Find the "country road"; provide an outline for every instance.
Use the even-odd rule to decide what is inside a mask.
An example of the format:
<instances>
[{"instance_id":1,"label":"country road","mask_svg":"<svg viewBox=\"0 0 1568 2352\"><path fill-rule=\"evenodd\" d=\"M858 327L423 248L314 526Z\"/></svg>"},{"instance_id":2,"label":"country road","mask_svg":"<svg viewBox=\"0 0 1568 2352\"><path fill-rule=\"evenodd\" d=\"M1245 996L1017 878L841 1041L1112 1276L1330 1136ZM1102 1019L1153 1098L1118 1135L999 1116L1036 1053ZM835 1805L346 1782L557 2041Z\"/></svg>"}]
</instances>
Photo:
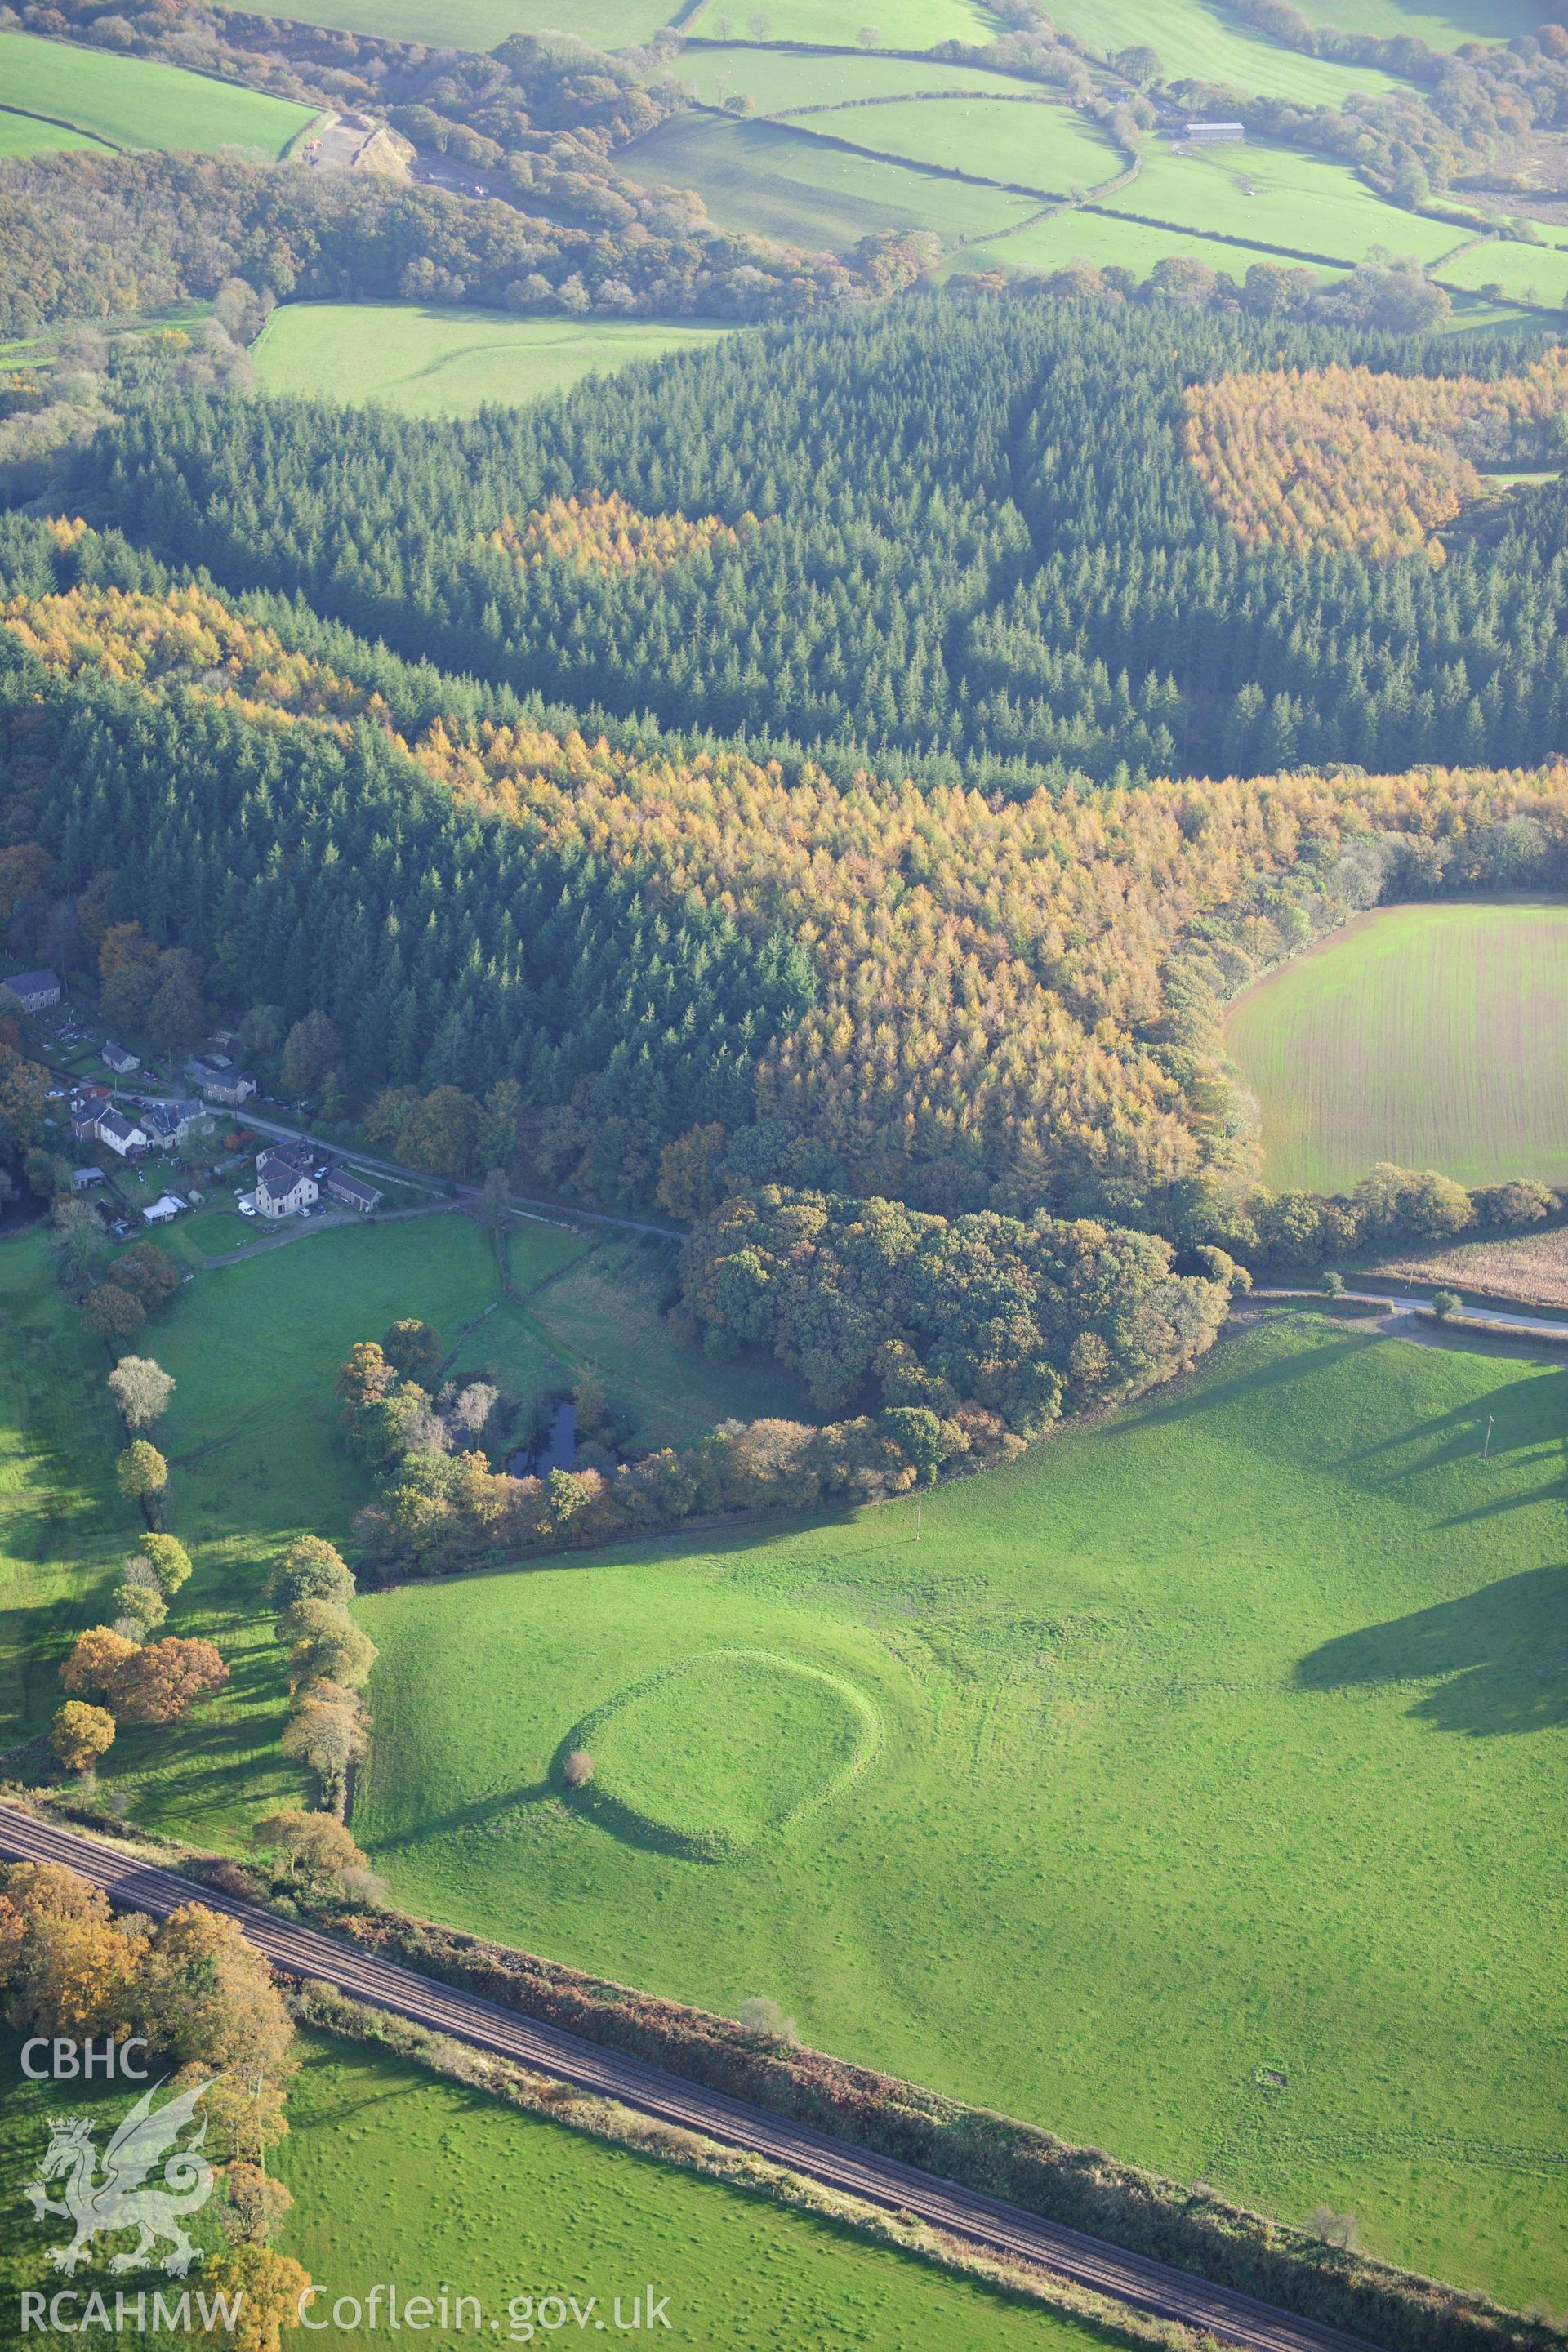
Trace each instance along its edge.
<instances>
[{"instance_id":1,"label":"country road","mask_svg":"<svg viewBox=\"0 0 1568 2352\"><path fill-rule=\"evenodd\" d=\"M1482 1307L1465 1307L1447 1327L1462 1335L1468 1321L1507 1327L1523 1338L1541 1337L1568 1344L1568 1320L1530 1317L1489 1304ZM1374 1290L1346 1289L1337 1296L1341 1300L1389 1306L1394 1317L1408 1315L1419 1308L1432 1309L1434 1295L1394 1290L1392 1285ZM1313 1303L1318 1296L1299 1287L1275 1289L1258 1287L1238 1296L1237 1304L1244 1307L1252 1301L1289 1301ZM1321 1303L1331 1306L1335 1301L1324 1293Z\"/></svg>"},{"instance_id":2,"label":"country road","mask_svg":"<svg viewBox=\"0 0 1568 2352\"><path fill-rule=\"evenodd\" d=\"M350 1163L435 1193L477 1203L482 1197L482 1187L470 1182L440 1178L315 1136L309 1130L257 1116L247 1103L237 1116L245 1126L274 1138L304 1140ZM663 1239L684 1239L682 1228L508 1191L508 1204L515 1210L543 1214L558 1221L592 1224Z\"/></svg>"},{"instance_id":3,"label":"country road","mask_svg":"<svg viewBox=\"0 0 1568 2352\"><path fill-rule=\"evenodd\" d=\"M105 1890L118 1905L160 1917L193 1900L237 1919L251 1942L285 1974L324 1980L360 2000L725 2144L755 2152L799 2174L880 2207L907 2211L944 2231L991 2250L1035 2263L1110 2297L1256 2352L1368 2352L1364 2341L1067 2227L681 2078L226 1896L82 1833L0 1806L0 1854L66 1864Z\"/></svg>"}]
</instances>

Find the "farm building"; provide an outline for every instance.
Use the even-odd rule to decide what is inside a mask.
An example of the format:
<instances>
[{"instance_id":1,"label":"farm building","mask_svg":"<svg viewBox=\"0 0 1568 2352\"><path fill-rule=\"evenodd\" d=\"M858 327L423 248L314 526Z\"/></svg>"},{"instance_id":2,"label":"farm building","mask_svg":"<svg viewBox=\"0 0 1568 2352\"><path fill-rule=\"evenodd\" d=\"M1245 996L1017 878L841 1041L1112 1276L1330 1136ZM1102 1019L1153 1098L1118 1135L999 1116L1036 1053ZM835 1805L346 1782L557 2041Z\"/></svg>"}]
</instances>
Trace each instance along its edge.
<instances>
[{"instance_id":1,"label":"farm building","mask_svg":"<svg viewBox=\"0 0 1568 2352\"><path fill-rule=\"evenodd\" d=\"M1185 125L1184 133L1186 142L1193 145L1207 146L1245 142L1246 129L1244 123L1229 121L1190 122Z\"/></svg>"},{"instance_id":2,"label":"farm building","mask_svg":"<svg viewBox=\"0 0 1568 2352\"><path fill-rule=\"evenodd\" d=\"M24 1013L34 1014L60 1002L61 987L58 976L53 970L46 968L37 971L14 975L0 984L0 989Z\"/></svg>"},{"instance_id":3,"label":"farm building","mask_svg":"<svg viewBox=\"0 0 1568 2352\"><path fill-rule=\"evenodd\" d=\"M108 1041L101 1049L100 1059L118 1076L129 1076L141 1067L141 1058L113 1041Z\"/></svg>"},{"instance_id":4,"label":"farm building","mask_svg":"<svg viewBox=\"0 0 1568 2352\"><path fill-rule=\"evenodd\" d=\"M381 1202L382 1192L365 1180L341 1169L332 1169L326 1178L325 1190L332 1199L368 1216Z\"/></svg>"}]
</instances>

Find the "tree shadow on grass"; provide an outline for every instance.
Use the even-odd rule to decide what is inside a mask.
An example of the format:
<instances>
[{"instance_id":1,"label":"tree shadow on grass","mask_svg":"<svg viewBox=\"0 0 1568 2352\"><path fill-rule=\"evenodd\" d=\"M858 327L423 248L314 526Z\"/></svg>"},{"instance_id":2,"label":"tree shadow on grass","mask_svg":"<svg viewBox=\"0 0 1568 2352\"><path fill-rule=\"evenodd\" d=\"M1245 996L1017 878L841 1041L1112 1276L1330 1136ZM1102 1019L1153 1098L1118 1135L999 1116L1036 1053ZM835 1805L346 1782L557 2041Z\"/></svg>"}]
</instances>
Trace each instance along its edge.
<instances>
[{"instance_id":1,"label":"tree shadow on grass","mask_svg":"<svg viewBox=\"0 0 1568 2352\"><path fill-rule=\"evenodd\" d=\"M430 1839L487 1825L558 1792L549 1779L531 1784L520 1786L498 1796L483 1800L420 1821L405 1829L375 1837L370 1849L376 1857L420 1844Z\"/></svg>"},{"instance_id":2,"label":"tree shadow on grass","mask_svg":"<svg viewBox=\"0 0 1568 2352\"><path fill-rule=\"evenodd\" d=\"M1178 1422L1222 1409L1238 1402L1254 1400L1266 1390L1288 1387L1342 1358L1342 1346L1325 1340L1272 1364L1250 1366L1232 1376L1217 1379L1201 1370L1197 1381L1162 1402L1150 1402L1148 1396L1139 1399L1096 1428L1101 1440L1112 1442L1138 1434L1150 1427Z\"/></svg>"},{"instance_id":3,"label":"tree shadow on grass","mask_svg":"<svg viewBox=\"0 0 1568 2352\"><path fill-rule=\"evenodd\" d=\"M1435 1685L1410 1708L1413 1716L1436 1728L1472 1737L1525 1733L1568 1724L1568 1567L1537 1568L1498 1580L1473 1594L1337 1637L1298 1662L1295 1684L1303 1691L1325 1691L1373 1685L1429 1681Z\"/></svg>"}]
</instances>

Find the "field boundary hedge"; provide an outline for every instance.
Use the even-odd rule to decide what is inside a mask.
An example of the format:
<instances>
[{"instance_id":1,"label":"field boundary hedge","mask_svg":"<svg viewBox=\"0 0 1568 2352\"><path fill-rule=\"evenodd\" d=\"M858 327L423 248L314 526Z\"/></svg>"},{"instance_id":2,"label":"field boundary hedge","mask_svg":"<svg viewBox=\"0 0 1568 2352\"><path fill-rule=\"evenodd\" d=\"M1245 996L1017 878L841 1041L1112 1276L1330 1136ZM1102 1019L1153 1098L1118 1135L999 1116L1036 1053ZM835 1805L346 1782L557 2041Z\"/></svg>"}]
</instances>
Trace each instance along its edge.
<instances>
[{"instance_id":1,"label":"field boundary hedge","mask_svg":"<svg viewBox=\"0 0 1568 2352\"><path fill-rule=\"evenodd\" d=\"M1510 2313L1488 2299L1327 2243L1216 2196L1120 2162L1100 2149L1075 2146L1036 2126L942 2096L935 2091L744 2029L731 2021L406 1915L300 1904L300 1915L365 1948L597 2042L1052 2219L1401 2352L1542 2352L1564 2341L1545 2325Z\"/></svg>"},{"instance_id":2,"label":"field boundary hedge","mask_svg":"<svg viewBox=\"0 0 1568 2352\"><path fill-rule=\"evenodd\" d=\"M795 133L805 141L932 177L1020 196L1058 203L1067 203L1066 192L992 178L916 157L883 151L830 131L809 129L784 114L760 112L751 117L731 117L723 107L702 106L695 110L728 121L767 124Z\"/></svg>"},{"instance_id":3,"label":"field boundary hedge","mask_svg":"<svg viewBox=\"0 0 1568 2352\"><path fill-rule=\"evenodd\" d=\"M1142 214L1109 207L1093 201L1086 201L1076 209L1231 247L1245 252L1258 252L1345 270L1353 269L1357 265L1342 257L1280 245L1209 228L1188 226Z\"/></svg>"},{"instance_id":4,"label":"field boundary hedge","mask_svg":"<svg viewBox=\"0 0 1568 2352\"><path fill-rule=\"evenodd\" d=\"M1489 2298L1398 2268L1231 2203L1201 2184L1191 2189L1035 2126L745 2027L710 2013L398 1911L357 1909L296 1895L285 1910L348 1942L535 2019L959 2183L1399 2352L1568 2352L1568 2337L1542 2321L1510 2312ZM265 1908L280 1909L260 1873L230 1858L188 1848L72 1800L42 1803L36 1791L7 1790L6 1797L147 1850L160 1851L194 1881Z\"/></svg>"}]
</instances>

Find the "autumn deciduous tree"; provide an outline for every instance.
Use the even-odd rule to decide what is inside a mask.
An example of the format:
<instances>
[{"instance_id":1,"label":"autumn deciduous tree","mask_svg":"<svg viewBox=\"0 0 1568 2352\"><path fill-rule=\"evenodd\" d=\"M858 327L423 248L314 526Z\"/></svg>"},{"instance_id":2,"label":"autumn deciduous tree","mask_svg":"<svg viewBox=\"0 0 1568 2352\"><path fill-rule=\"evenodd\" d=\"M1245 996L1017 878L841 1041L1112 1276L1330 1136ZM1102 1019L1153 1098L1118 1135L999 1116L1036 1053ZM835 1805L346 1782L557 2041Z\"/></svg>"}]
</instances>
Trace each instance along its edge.
<instances>
[{"instance_id":1,"label":"autumn deciduous tree","mask_svg":"<svg viewBox=\"0 0 1568 2352\"><path fill-rule=\"evenodd\" d=\"M716 1121L691 1129L663 1148L660 1157L657 1202L673 1215L692 1223L713 1212L720 1196L715 1181L715 1169L723 1153L726 1138L724 1127Z\"/></svg>"},{"instance_id":2,"label":"autumn deciduous tree","mask_svg":"<svg viewBox=\"0 0 1568 2352\"><path fill-rule=\"evenodd\" d=\"M395 1386L397 1375L380 1345L371 1339L356 1342L339 1369L335 1391L350 1417L388 1392Z\"/></svg>"},{"instance_id":3,"label":"autumn deciduous tree","mask_svg":"<svg viewBox=\"0 0 1568 2352\"><path fill-rule=\"evenodd\" d=\"M394 1323L383 1336L381 1347L385 1360L402 1378L429 1389L440 1369L445 1351L441 1335L434 1327L416 1318L405 1318Z\"/></svg>"},{"instance_id":4,"label":"autumn deciduous tree","mask_svg":"<svg viewBox=\"0 0 1568 2352\"><path fill-rule=\"evenodd\" d=\"M108 1386L127 1425L133 1430L148 1427L166 1412L176 1384L153 1359L127 1354L108 1376Z\"/></svg>"},{"instance_id":5,"label":"autumn deciduous tree","mask_svg":"<svg viewBox=\"0 0 1568 2352\"><path fill-rule=\"evenodd\" d=\"M289 2135L286 2106L293 2069L287 2063L278 2075L269 2075L261 2068L251 2071L239 2063L214 2075L211 2065L197 2059L178 2069L172 2079L175 2090L189 2088L200 2081L208 2083L201 2111L207 2126L207 2149L216 2161L226 2162L240 2158L257 2161Z\"/></svg>"},{"instance_id":6,"label":"autumn deciduous tree","mask_svg":"<svg viewBox=\"0 0 1568 2352\"><path fill-rule=\"evenodd\" d=\"M214 1644L207 1640L165 1637L141 1649L118 1669L105 1694L119 1721L134 1724L168 1724L180 1720L192 1706L217 1690L229 1679L229 1671Z\"/></svg>"},{"instance_id":7,"label":"autumn deciduous tree","mask_svg":"<svg viewBox=\"0 0 1568 2352\"><path fill-rule=\"evenodd\" d=\"M320 1887L340 1879L346 1871L365 1869L366 1858L345 1826L330 1814L285 1808L256 1822L251 1832L254 1842L270 1852L276 1864L289 1877Z\"/></svg>"},{"instance_id":8,"label":"autumn deciduous tree","mask_svg":"<svg viewBox=\"0 0 1568 2352\"><path fill-rule=\"evenodd\" d=\"M63 1289L74 1292L87 1283L107 1252L108 1237L97 1209L86 1200L72 1199L58 1201L51 1213L50 1244L55 1252L57 1278Z\"/></svg>"},{"instance_id":9,"label":"autumn deciduous tree","mask_svg":"<svg viewBox=\"0 0 1568 2352\"><path fill-rule=\"evenodd\" d=\"M166 1620L168 1603L149 1564L139 1558L128 1564L127 1575L115 1591L114 1602L117 1614L114 1629L137 1641L143 1640Z\"/></svg>"},{"instance_id":10,"label":"autumn deciduous tree","mask_svg":"<svg viewBox=\"0 0 1568 2352\"><path fill-rule=\"evenodd\" d=\"M220 2340L233 2347L233 2352L280 2352L282 2332L299 2327L301 2301L312 2285L310 2274L298 2261L262 2243L245 2242L212 2255L203 2270L210 2303L221 2295L226 2298L224 2307L237 2312L234 2328L216 2331Z\"/></svg>"},{"instance_id":11,"label":"autumn deciduous tree","mask_svg":"<svg viewBox=\"0 0 1568 2352\"><path fill-rule=\"evenodd\" d=\"M107 1896L68 1870L53 1864L18 1864L0 1871L0 1983L7 2019L17 2031L83 2037L126 2031L134 2011L133 1989L145 1949L142 1939L114 1924Z\"/></svg>"},{"instance_id":12,"label":"autumn deciduous tree","mask_svg":"<svg viewBox=\"0 0 1568 2352\"><path fill-rule=\"evenodd\" d=\"M165 1595L172 1597L188 1580L192 1572L192 1563L184 1546L176 1538L162 1532L153 1532L143 1538L139 1548L140 1555L149 1561Z\"/></svg>"},{"instance_id":13,"label":"autumn deciduous tree","mask_svg":"<svg viewBox=\"0 0 1568 2352\"><path fill-rule=\"evenodd\" d=\"M374 1643L337 1607L325 1601L307 1601L293 1604L289 1613L287 1639L290 1642L289 1672L296 1680L325 1679L356 1690L364 1684L378 1654Z\"/></svg>"},{"instance_id":14,"label":"autumn deciduous tree","mask_svg":"<svg viewBox=\"0 0 1568 2352\"><path fill-rule=\"evenodd\" d=\"M180 1286L181 1276L167 1254L151 1242L143 1241L133 1244L116 1260L112 1275L117 1284L132 1291L150 1314L167 1301Z\"/></svg>"},{"instance_id":15,"label":"autumn deciduous tree","mask_svg":"<svg viewBox=\"0 0 1568 2352\"><path fill-rule=\"evenodd\" d=\"M88 1292L81 1309L83 1325L89 1333L103 1339L113 1349L126 1348L146 1322L146 1308L132 1291L116 1282L103 1282Z\"/></svg>"},{"instance_id":16,"label":"autumn deciduous tree","mask_svg":"<svg viewBox=\"0 0 1568 2352\"><path fill-rule=\"evenodd\" d=\"M121 1491L127 1500L149 1500L163 1492L167 1486L168 1471L164 1458L148 1440L137 1439L119 1455L116 1466L116 1474Z\"/></svg>"},{"instance_id":17,"label":"autumn deciduous tree","mask_svg":"<svg viewBox=\"0 0 1568 2352\"><path fill-rule=\"evenodd\" d=\"M365 1745L363 1721L353 1692L343 1685L317 1683L309 1686L310 1695L300 1698L281 1738L282 1753L304 1762L316 1775L325 1794L333 1798L342 1785L350 1764L363 1755Z\"/></svg>"},{"instance_id":18,"label":"autumn deciduous tree","mask_svg":"<svg viewBox=\"0 0 1568 2352\"><path fill-rule=\"evenodd\" d=\"M105 1626L89 1628L78 1636L61 1669L61 1683L68 1694L108 1694L126 1664L137 1654L137 1644Z\"/></svg>"},{"instance_id":19,"label":"autumn deciduous tree","mask_svg":"<svg viewBox=\"0 0 1568 2352\"><path fill-rule=\"evenodd\" d=\"M60 1675L64 1688L73 1695L99 1693L120 1724L165 1724L178 1720L194 1705L228 1681L228 1670L212 1642L167 1636L142 1648L108 1627L89 1629L79 1636Z\"/></svg>"},{"instance_id":20,"label":"autumn deciduous tree","mask_svg":"<svg viewBox=\"0 0 1568 2352\"><path fill-rule=\"evenodd\" d=\"M160 2053L178 2066L193 2062L285 2084L298 2068L291 2025L264 1957L247 1941L237 1922L194 1903L174 1912L154 1931L141 1978L140 2005L145 2029Z\"/></svg>"},{"instance_id":21,"label":"autumn deciduous tree","mask_svg":"<svg viewBox=\"0 0 1568 2352\"><path fill-rule=\"evenodd\" d=\"M236 2245L264 2245L294 2206L294 2198L284 2183L268 2175L259 2164L244 2158L230 2163L224 2176L228 2202L219 2217L226 2232Z\"/></svg>"},{"instance_id":22,"label":"autumn deciduous tree","mask_svg":"<svg viewBox=\"0 0 1568 2352\"><path fill-rule=\"evenodd\" d=\"M106 1709L80 1700L68 1700L57 1710L51 1725L50 1742L60 1763L68 1770L89 1775L112 1745L116 1735L115 1717Z\"/></svg>"},{"instance_id":23,"label":"autumn deciduous tree","mask_svg":"<svg viewBox=\"0 0 1568 2352\"><path fill-rule=\"evenodd\" d=\"M264 1588L267 1597L275 1602L282 1612L300 1601L313 1600L343 1605L354 1597L356 1588L353 1574L335 1548L322 1538L308 1535L296 1538L280 1555L268 1572Z\"/></svg>"}]
</instances>

